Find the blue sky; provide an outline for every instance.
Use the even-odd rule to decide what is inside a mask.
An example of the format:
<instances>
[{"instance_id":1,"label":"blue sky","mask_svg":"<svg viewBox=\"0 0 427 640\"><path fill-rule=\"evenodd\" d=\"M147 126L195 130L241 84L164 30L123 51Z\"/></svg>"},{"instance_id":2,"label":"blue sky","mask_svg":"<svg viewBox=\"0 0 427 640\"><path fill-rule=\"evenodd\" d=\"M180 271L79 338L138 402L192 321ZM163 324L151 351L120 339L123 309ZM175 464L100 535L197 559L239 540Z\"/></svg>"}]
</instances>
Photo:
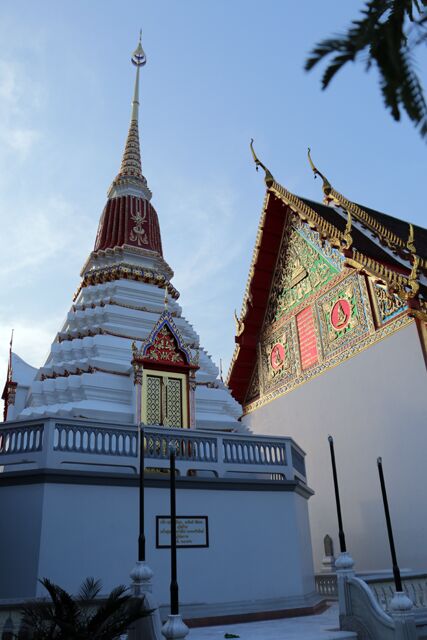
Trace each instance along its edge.
<instances>
[{"instance_id":1,"label":"blue sky","mask_svg":"<svg viewBox=\"0 0 427 640\"><path fill-rule=\"evenodd\" d=\"M93 245L108 186L118 169L128 125L134 70L129 61L141 26L148 62L142 72L140 125L143 166L160 220L165 257L174 270L184 312L201 336L202 343L216 361L223 357L226 369L234 346L233 308L240 309L264 194L263 176L255 172L249 150L250 137L254 137L257 152L279 182L298 194L321 201L321 181L314 181L305 154L310 144L315 161L337 189L351 199L427 227L425 197L427 147L404 117L402 124L394 123L383 108L375 70L366 75L359 65L341 71L326 93L320 90L320 69L307 75L302 68L308 52L318 40L344 28L362 6L362 0L250 0L42 1L3 0L0 7L0 254L0 371L5 370L10 329L15 327L15 351L35 366L40 366L70 306L82 266ZM427 55L419 59L420 69L427 69Z\"/></svg>"}]
</instances>

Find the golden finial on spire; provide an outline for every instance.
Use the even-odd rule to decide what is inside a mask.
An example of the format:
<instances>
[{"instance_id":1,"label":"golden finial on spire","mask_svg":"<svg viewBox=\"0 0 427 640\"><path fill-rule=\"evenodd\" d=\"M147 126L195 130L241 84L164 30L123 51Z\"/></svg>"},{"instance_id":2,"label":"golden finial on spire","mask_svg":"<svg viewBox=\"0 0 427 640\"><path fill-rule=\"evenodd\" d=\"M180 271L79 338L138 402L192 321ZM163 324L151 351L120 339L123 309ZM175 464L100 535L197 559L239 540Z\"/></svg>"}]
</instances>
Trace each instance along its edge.
<instances>
[{"instance_id":1,"label":"golden finial on spire","mask_svg":"<svg viewBox=\"0 0 427 640\"><path fill-rule=\"evenodd\" d=\"M268 170L264 164L260 161L255 152L253 145L254 141L252 137L250 144L250 146L253 158L256 165L256 169L258 172L258 167L260 166L265 172L265 181L267 186L270 187L274 182L274 178L270 171Z\"/></svg>"},{"instance_id":2,"label":"golden finial on spire","mask_svg":"<svg viewBox=\"0 0 427 640\"><path fill-rule=\"evenodd\" d=\"M143 66L146 64L146 56L144 51L142 47L142 29L140 29L139 40L137 47L133 53L131 60L134 65L138 67Z\"/></svg>"},{"instance_id":3,"label":"golden finial on spire","mask_svg":"<svg viewBox=\"0 0 427 640\"><path fill-rule=\"evenodd\" d=\"M309 146L308 149L308 159L311 167L315 176L320 176L323 182L323 191L326 197L327 199L332 189L331 185L327 179L317 168L314 164L311 158L311 150Z\"/></svg>"}]
</instances>

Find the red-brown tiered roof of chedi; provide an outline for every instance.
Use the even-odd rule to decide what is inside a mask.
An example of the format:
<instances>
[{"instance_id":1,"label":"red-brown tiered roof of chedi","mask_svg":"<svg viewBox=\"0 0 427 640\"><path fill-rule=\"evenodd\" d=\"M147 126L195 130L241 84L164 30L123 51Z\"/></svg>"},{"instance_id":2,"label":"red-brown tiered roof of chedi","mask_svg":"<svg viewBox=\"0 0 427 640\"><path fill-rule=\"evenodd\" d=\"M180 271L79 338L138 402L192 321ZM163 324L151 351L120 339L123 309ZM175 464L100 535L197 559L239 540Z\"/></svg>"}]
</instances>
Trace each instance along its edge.
<instances>
[{"instance_id":1,"label":"red-brown tiered roof of chedi","mask_svg":"<svg viewBox=\"0 0 427 640\"><path fill-rule=\"evenodd\" d=\"M128 245L156 252L163 257L159 223L157 214L154 208L147 199L130 195L124 195L108 200L103 212L100 222L94 248L95 251Z\"/></svg>"}]
</instances>

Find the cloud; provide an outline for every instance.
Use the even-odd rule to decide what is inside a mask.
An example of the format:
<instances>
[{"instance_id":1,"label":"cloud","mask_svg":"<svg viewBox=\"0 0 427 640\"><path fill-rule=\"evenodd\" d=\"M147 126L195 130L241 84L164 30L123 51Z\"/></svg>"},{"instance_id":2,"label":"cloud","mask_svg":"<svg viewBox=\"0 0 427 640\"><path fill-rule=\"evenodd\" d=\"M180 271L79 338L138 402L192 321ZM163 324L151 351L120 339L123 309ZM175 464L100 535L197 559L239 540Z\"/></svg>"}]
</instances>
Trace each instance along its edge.
<instances>
[{"instance_id":1,"label":"cloud","mask_svg":"<svg viewBox=\"0 0 427 640\"><path fill-rule=\"evenodd\" d=\"M19 155L21 159L26 159L34 145L41 136L40 132L33 129L16 128L5 130L4 128L0 128L0 142L5 145L11 150Z\"/></svg>"},{"instance_id":2,"label":"cloud","mask_svg":"<svg viewBox=\"0 0 427 640\"><path fill-rule=\"evenodd\" d=\"M166 258L173 265L180 265L175 281L183 283L187 291L204 286L214 286L227 287L227 280L221 280L221 274L226 274L232 264L244 251L245 242L249 236L248 230L243 227L239 218L236 197L230 189L224 185L211 187L192 189L191 194L181 193L179 189L171 189L168 195L171 201L162 205L162 211L173 211L173 218L164 219L164 213L161 219Z\"/></svg>"},{"instance_id":3,"label":"cloud","mask_svg":"<svg viewBox=\"0 0 427 640\"><path fill-rule=\"evenodd\" d=\"M34 146L41 137L41 132L27 124L27 120L34 117L34 112L40 105L41 89L28 74L27 68L11 61L0 59L0 161L6 165L12 153L15 160L25 160Z\"/></svg>"},{"instance_id":4,"label":"cloud","mask_svg":"<svg viewBox=\"0 0 427 640\"><path fill-rule=\"evenodd\" d=\"M47 357L50 346L55 336L60 324L58 318L52 318L44 322L40 321L37 325L32 324L30 320L17 319L12 317L0 316L0 391L2 391L6 376L12 321L13 323L14 332L13 351L19 355L32 366L38 367L42 365Z\"/></svg>"},{"instance_id":5,"label":"cloud","mask_svg":"<svg viewBox=\"0 0 427 640\"><path fill-rule=\"evenodd\" d=\"M0 286L7 288L16 287L22 277L27 281L33 275L32 270L50 263L59 257L68 257L78 249L80 256L82 230L87 222L84 216L62 197L53 195L46 198L46 202L40 203L32 202L30 207L22 208L18 214L12 215L5 202L0 201L0 218L2 225L8 231L0 235L0 253L2 257L0 265Z\"/></svg>"},{"instance_id":6,"label":"cloud","mask_svg":"<svg viewBox=\"0 0 427 640\"><path fill-rule=\"evenodd\" d=\"M0 60L0 97L3 102L11 103L15 103L17 98L17 81L15 68L12 63L8 63L4 60Z\"/></svg>"}]
</instances>

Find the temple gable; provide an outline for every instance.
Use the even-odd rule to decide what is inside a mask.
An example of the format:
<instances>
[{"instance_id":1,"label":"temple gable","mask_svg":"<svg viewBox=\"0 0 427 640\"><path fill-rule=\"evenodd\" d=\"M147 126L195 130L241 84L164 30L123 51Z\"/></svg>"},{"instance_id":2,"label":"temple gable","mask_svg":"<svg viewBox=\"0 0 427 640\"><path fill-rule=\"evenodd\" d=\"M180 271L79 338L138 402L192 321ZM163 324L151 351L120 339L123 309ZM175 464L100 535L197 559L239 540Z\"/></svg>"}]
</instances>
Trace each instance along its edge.
<instances>
[{"instance_id":1,"label":"temple gable","mask_svg":"<svg viewBox=\"0 0 427 640\"><path fill-rule=\"evenodd\" d=\"M341 266L338 253L331 250L328 255L324 252L318 239L318 234L308 229L304 229L306 225L290 222L285 229L271 291L266 317L266 323L273 323L322 287L335 275L340 271Z\"/></svg>"}]
</instances>

